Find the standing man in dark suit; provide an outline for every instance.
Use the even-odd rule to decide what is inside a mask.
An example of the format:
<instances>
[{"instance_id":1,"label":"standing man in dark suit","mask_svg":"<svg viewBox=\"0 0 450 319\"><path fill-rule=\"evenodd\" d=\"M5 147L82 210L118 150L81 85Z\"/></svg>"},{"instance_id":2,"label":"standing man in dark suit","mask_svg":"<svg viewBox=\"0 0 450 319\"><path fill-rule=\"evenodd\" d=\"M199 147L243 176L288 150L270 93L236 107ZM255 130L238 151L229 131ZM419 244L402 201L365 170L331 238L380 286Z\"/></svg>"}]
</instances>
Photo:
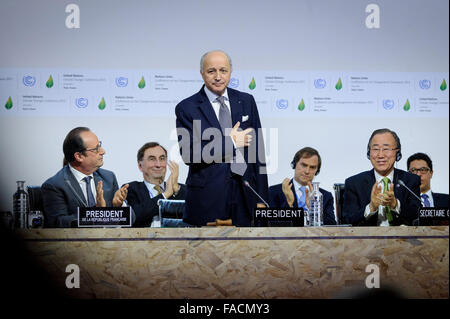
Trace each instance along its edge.
<instances>
[{"instance_id":1,"label":"standing man in dark suit","mask_svg":"<svg viewBox=\"0 0 450 319\"><path fill-rule=\"evenodd\" d=\"M321 157L317 150L310 147L306 147L299 150L295 155L291 163L291 167L295 170L293 179L285 178L281 184L274 185L269 188L270 206L279 208L296 207L302 207L305 211L305 217L310 206L309 199L309 195L313 189L311 183L315 177L319 174L321 166ZM334 211L333 198L332 194L321 188L319 189L323 196L323 221L324 225L335 225L336 223Z\"/></svg>"},{"instance_id":2,"label":"standing man in dark suit","mask_svg":"<svg viewBox=\"0 0 450 319\"><path fill-rule=\"evenodd\" d=\"M171 161L168 162L166 149L157 142L150 142L145 144L138 150L137 157L138 168L142 172L144 180L143 182L134 181L129 184L127 202L132 206L136 216L136 220L133 227L149 227L152 223L155 216L158 216L159 210L157 203L159 199L164 199L185 200L185 185L178 184L178 163ZM168 165L171 173L166 183L165 177Z\"/></svg>"},{"instance_id":3,"label":"standing man in dark suit","mask_svg":"<svg viewBox=\"0 0 450 319\"><path fill-rule=\"evenodd\" d=\"M345 186L343 209L343 216L344 222L356 226L391 226L403 224L410 225L417 216L420 203L407 189L398 184L401 179L418 197L420 181L419 177L408 172L394 168L394 163L402 158L400 140L395 132L385 128L376 130L372 134L367 145L367 156L373 166L372 170L363 172L346 179Z\"/></svg>"},{"instance_id":4,"label":"standing man in dark suit","mask_svg":"<svg viewBox=\"0 0 450 319\"><path fill-rule=\"evenodd\" d=\"M203 55L200 62L200 72L205 84L198 93L180 102L176 107L176 123L181 156L189 168L187 180L186 208L183 221L198 226L225 222L237 226L252 226L253 209L258 206L263 207L262 201L248 187L244 186L245 180L266 202L268 198L268 189L265 163L263 138L259 131L261 125L255 99L250 95L227 87L230 80L232 65L230 57L222 51L212 51Z\"/></svg>"},{"instance_id":5,"label":"standing man in dark suit","mask_svg":"<svg viewBox=\"0 0 450 319\"><path fill-rule=\"evenodd\" d=\"M77 227L77 211L78 207L105 207L107 206L122 207L127 196L128 184L119 189L116 177L113 172L100 168L103 164L103 158L105 151L97 137L89 128L83 127L77 127L70 131L66 137L63 144L63 149L66 165L55 175L49 179L41 186L45 216L45 225L52 228L61 227Z\"/></svg>"},{"instance_id":6,"label":"standing man in dark suit","mask_svg":"<svg viewBox=\"0 0 450 319\"><path fill-rule=\"evenodd\" d=\"M433 175L433 169L432 162L430 158L427 154L421 153L415 153L408 158L407 163L408 171L414 174L419 175L421 180L420 187L420 195L422 199L422 202L425 207L449 207L449 194L436 193L431 191L431 179Z\"/></svg>"}]
</instances>

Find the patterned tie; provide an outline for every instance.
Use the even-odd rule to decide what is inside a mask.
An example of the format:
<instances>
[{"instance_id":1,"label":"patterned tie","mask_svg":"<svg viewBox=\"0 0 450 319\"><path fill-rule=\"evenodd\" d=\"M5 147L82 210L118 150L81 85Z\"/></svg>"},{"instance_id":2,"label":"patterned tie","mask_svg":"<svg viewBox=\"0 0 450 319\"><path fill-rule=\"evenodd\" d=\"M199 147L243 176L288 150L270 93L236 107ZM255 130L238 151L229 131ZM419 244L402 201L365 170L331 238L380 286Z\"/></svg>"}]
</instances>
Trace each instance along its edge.
<instances>
[{"instance_id":1,"label":"patterned tie","mask_svg":"<svg viewBox=\"0 0 450 319\"><path fill-rule=\"evenodd\" d=\"M429 207L431 206L428 195L426 194L422 194L421 197L423 200L425 207Z\"/></svg>"},{"instance_id":2,"label":"patterned tie","mask_svg":"<svg viewBox=\"0 0 450 319\"><path fill-rule=\"evenodd\" d=\"M391 211L389 207L385 207L385 213L388 221L391 226L393 221L393 216ZM384 186L383 191L383 193L387 193L388 192L389 182L390 184L390 179L387 177L383 177L382 181Z\"/></svg>"},{"instance_id":3,"label":"patterned tie","mask_svg":"<svg viewBox=\"0 0 450 319\"><path fill-rule=\"evenodd\" d=\"M220 103L219 116L219 122L222 129L223 134L225 135L225 128L232 128L232 121L231 114L227 106L224 101L226 97L221 96L216 99ZM232 172L238 175L243 176L247 168L247 164L245 162L241 152L238 148L236 154L236 161L233 161L230 166Z\"/></svg>"},{"instance_id":4,"label":"patterned tie","mask_svg":"<svg viewBox=\"0 0 450 319\"><path fill-rule=\"evenodd\" d=\"M88 207L94 207L96 204L95 198L94 197L90 186L90 182L92 178L91 176L88 176L82 179L86 182L86 187L87 197Z\"/></svg>"},{"instance_id":5,"label":"patterned tie","mask_svg":"<svg viewBox=\"0 0 450 319\"><path fill-rule=\"evenodd\" d=\"M154 188L157 192L157 196L161 194L162 193L162 189L159 185L155 185Z\"/></svg>"},{"instance_id":6,"label":"patterned tie","mask_svg":"<svg viewBox=\"0 0 450 319\"><path fill-rule=\"evenodd\" d=\"M301 195L299 199L298 200L298 207L301 208L301 207L305 208L306 206L306 191L305 186L302 186L298 189L301 191Z\"/></svg>"}]
</instances>

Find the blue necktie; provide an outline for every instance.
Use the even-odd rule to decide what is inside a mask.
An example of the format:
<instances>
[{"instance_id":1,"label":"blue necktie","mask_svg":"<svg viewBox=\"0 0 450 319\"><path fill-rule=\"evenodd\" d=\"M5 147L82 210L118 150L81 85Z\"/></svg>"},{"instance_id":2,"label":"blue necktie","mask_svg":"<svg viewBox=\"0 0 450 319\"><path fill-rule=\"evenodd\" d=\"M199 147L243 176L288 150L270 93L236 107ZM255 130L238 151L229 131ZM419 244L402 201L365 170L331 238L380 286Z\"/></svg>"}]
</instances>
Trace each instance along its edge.
<instances>
[{"instance_id":1,"label":"blue necktie","mask_svg":"<svg viewBox=\"0 0 450 319\"><path fill-rule=\"evenodd\" d=\"M300 188L301 194L300 198L298 200L298 207L301 208L303 207L304 209L306 206L306 193L305 186L301 186Z\"/></svg>"},{"instance_id":2,"label":"blue necktie","mask_svg":"<svg viewBox=\"0 0 450 319\"><path fill-rule=\"evenodd\" d=\"M96 202L91 189L90 184L90 180L93 178L90 176L88 176L82 179L86 182L86 187L87 197L88 207L94 207L96 204Z\"/></svg>"},{"instance_id":3,"label":"blue necktie","mask_svg":"<svg viewBox=\"0 0 450 319\"><path fill-rule=\"evenodd\" d=\"M421 196L423 200L425 207L430 207L431 205L429 201L428 196L427 194L422 194Z\"/></svg>"}]
</instances>

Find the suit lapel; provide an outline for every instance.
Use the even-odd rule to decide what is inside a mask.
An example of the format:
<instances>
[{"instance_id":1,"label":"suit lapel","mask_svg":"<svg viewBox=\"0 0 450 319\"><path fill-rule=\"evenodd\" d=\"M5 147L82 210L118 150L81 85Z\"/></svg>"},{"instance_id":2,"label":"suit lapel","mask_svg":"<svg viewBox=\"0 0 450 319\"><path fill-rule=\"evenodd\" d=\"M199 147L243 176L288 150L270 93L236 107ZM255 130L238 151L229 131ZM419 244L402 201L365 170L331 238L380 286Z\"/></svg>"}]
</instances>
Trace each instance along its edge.
<instances>
[{"instance_id":1,"label":"suit lapel","mask_svg":"<svg viewBox=\"0 0 450 319\"><path fill-rule=\"evenodd\" d=\"M147 187L144 182L140 182L138 188L139 196L146 199L150 199L151 198L149 192L148 188Z\"/></svg>"},{"instance_id":2,"label":"suit lapel","mask_svg":"<svg viewBox=\"0 0 450 319\"><path fill-rule=\"evenodd\" d=\"M83 193L79 184L70 170L69 166L67 164L64 169L64 179L66 183L67 183L71 192L74 193L75 197L82 205L83 206L87 207L87 203L84 197Z\"/></svg>"},{"instance_id":3,"label":"suit lapel","mask_svg":"<svg viewBox=\"0 0 450 319\"><path fill-rule=\"evenodd\" d=\"M203 114L204 116L212 126L217 128L220 129L220 124L212 106L206 95L204 91L204 85L198 93L198 107Z\"/></svg>"},{"instance_id":4,"label":"suit lapel","mask_svg":"<svg viewBox=\"0 0 450 319\"><path fill-rule=\"evenodd\" d=\"M232 125L234 126L237 122L242 120L241 119L243 114L243 107L242 102L238 97L238 96L237 92L231 89L228 89L228 95L230 103L231 112L232 120Z\"/></svg>"}]
</instances>

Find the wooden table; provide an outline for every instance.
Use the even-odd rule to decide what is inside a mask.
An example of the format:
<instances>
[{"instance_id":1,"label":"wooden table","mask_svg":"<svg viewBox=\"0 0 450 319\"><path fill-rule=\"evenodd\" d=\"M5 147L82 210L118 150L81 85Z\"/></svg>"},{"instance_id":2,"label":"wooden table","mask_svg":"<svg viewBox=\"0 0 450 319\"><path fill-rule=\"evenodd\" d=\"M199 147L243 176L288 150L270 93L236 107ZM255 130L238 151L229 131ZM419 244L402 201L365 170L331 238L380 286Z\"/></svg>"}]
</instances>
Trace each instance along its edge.
<instances>
[{"instance_id":1,"label":"wooden table","mask_svg":"<svg viewBox=\"0 0 450 319\"><path fill-rule=\"evenodd\" d=\"M449 298L449 226L431 227L353 227L281 228L238 228L234 227L106 229L46 229L22 230L18 233L26 241L26 245L65 290L66 265L75 264L80 267L80 289L68 289L70 296L82 298L314 298L332 298L344 296L354 290L365 290L367 277L374 274L372 266L379 270L380 288L392 287L409 298Z\"/></svg>"}]
</instances>

